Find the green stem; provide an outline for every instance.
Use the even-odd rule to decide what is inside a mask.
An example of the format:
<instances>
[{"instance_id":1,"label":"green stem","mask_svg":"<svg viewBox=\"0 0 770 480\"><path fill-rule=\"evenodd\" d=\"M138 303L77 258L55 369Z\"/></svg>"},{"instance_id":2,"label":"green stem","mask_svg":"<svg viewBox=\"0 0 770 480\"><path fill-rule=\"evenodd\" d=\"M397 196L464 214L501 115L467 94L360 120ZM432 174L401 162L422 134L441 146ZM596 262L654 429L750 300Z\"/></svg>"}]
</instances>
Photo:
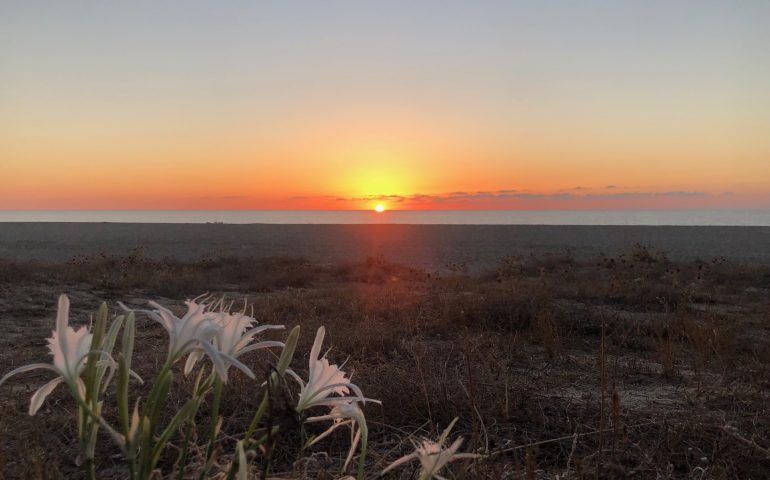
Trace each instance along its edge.
<instances>
[{"instance_id":1,"label":"green stem","mask_svg":"<svg viewBox=\"0 0 770 480\"><path fill-rule=\"evenodd\" d=\"M152 461L152 452L154 449L154 437L157 424L162 408L164 402L161 402L161 396L165 396L170 385L172 362L167 361L159 373L149 394L145 412L140 416L149 420L147 423L143 421L142 426L147 426L148 431L142 433L143 440L139 453L138 464L139 462L139 479L145 479L150 473L149 469Z\"/></svg>"},{"instance_id":2,"label":"green stem","mask_svg":"<svg viewBox=\"0 0 770 480\"><path fill-rule=\"evenodd\" d=\"M105 430L109 432L115 442L119 444L122 440L122 436L103 419L100 414L93 411L90 407L80 396L77 386L73 385L69 385L70 388L74 397L85 417L89 417L97 423L92 426L93 439L95 440L96 433L98 430L98 426L102 426ZM94 455L88 455L86 459L86 469L88 473L88 477L93 480L96 479Z\"/></svg>"},{"instance_id":3,"label":"green stem","mask_svg":"<svg viewBox=\"0 0 770 480\"><path fill-rule=\"evenodd\" d=\"M249 441L250 441L262 417L267 409L268 405L268 392L265 392L262 400L256 411L254 416L245 435L243 440L244 446L248 448Z\"/></svg>"},{"instance_id":4,"label":"green stem","mask_svg":"<svg viewBox=\"0 0 770 480\"><path fill-rule=\"evenodd\" d=\"M237 472L239 465L240 465L239 460L236 456L232 463L227 475L226 480L233 480ZM266 434L256 440L256 444L259 445L265 444L271 435L273 436L277 434L280 430L278 426L274 426L270 434Z\"/></svg>"},{"instance_id":5,"label":"green stem","mask_svg":"<svg viewBox=\"0 0 770 480\"><path fill-rule=\"evenodd\" d=\"M242 441L245 448L248 449L250 444L251 439L256 430L261 419L268 407L268 391L266 391L260 404L256 410L245 435ZM238 462L234 460L231 464L231 466L227 476L227 480L233 480L237 471L238 466Z\"/></svg>"},{"instance_id":6,"label":"green stem","mask_svg":"<svg viewBox=\"0 0 770 480\"><path fill-rule=\"evenodd\" d=\"M212 406L209 440L204 465L199 478L202 480L205 476L206 472L208 469L208 464L213 454L216 441L218 419L222 392L223 383L221 379L218 375L214 380L214 394Z\"/></svg>"},{"instance_id":7,"label":"green stem","mask_svg":"<svg viewBox=\"0 0 770 480\"><path fill-rule=\"evenodd\" d=\"M177 462L178 467L178 471L177 480L183 480L185 467L187 459L188 446L189 444L192 431L194 425L194 421L190 420L188 423L184 438L184 443L183 443L179 458Z\"/></svg>"},{"instance_id":8,"label":"green stem","mask_svg":"<svg viewBox=\"0 0 770 480\"><path fill-rule=\"evenodd\" d=\"M86 460L86 467L88 478L91 480L96 480L96 475L94 459L91 458Z\"/></svg>"},{"instance_id":9,"label":"green stem","mask_svg":"<svg viewBox=\"0 0 770 480\"><path fill-rule=\"evenodd\" d=\"M298 414L299 419L300 431L300 448L299 457L300 459L304 457L304 452L306 448L308 442L304 419L304 414Z\"/></svg>"},{"instance_id":10,"label":"green stem","mask_svg":"<svg viewBox=\"0 0 770 480\"><path fill-rule=\"evenodd\" d=\"M86 456L86 461L89 466L89 475L92 480L96 480L95 463L95 445L100 424L91 419L87 424L90 430L85 446L83 450ZM97 405L95 410L97 414L101 416L101 409L99 405Z\"/></svg>"},{"instance_id":11,"label":"green stem","mask_svg":"<svg viewBox=\"0 0 770 480\"><path fill-rule=\"evenodd\" d=\"M184 443L177 462L179 470L178 471L178 480L183 480L190 440L194 424L194 414L192 419L188 420L187 427L184 438ZM213 372L203 383L200 382L203 372L201 371L196 379L193 390L193 398L196 398L199 403L205 393L206 393L212 382L215 375Z\"/></svg>"},{"instance_id":12,"label":"green stem","mask_svg":"<svg viewBox=\"0 0 770 480\"><path fill-rule=\"evenodd\" d=\"M235 458L231 463L231 465L227 475L226 480L234 480L235 476L236 473L239 466L239 461L236 456Z\"/></svg>"},{"instance_id":13,"label":"green stem","mask_svg":"<svg viewBox=\"0 0 770 480\"><path fill-rule=\"evenodd\" d=\"M359 462L357 480L364 480L364 472L368 441L368 428L366 422L362 421L363 422L359 422L359 426L361 434L361 449Z\"/></svg>"},{"instance_id":14,"label":"green stem","mask_svg":"<svg viewBox=\"0 0 770 480\"><path fill-rule=\"evenodd\" d=\"M76 386L69 385L77 402L86 414L96 421L104 428L108 431L116 442L122 441L122 436L113 428L98 414L91 410L91 409L79 395L78 391Z\"/></svg>"},{"instance_id":15,"label":"green stem","mask_svg":"<svg viewBox=\"0 0 770 480\"><path fill-rule=\"evenodd\" d=\"M168 361L163 367L154 383L148 398L147 406L148 412L143 416L150 418L153 435L158 418L163 405L162 406L161 398L162 392L168 390L167 380L171 372L172 364Z\"/></svg>"}]
</instances>

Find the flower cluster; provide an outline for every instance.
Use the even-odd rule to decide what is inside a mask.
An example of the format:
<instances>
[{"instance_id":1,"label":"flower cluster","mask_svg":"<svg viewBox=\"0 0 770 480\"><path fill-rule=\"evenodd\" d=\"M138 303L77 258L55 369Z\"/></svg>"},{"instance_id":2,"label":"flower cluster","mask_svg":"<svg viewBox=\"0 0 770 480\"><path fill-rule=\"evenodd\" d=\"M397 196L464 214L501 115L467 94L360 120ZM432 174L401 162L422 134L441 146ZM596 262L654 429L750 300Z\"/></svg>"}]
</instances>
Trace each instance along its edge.
<instances>
[{"instance_id":1,"label":"flower cluster","mask_svg":"<svg viewBox=\"0 0 770 480\"><path fill-rule=\"evenodd\" d=\"M332 424L327 430L311 441L309 445L313 445L330 434L339 426L348 425L351 430L351 446L343 468L347 468L352 458L359 440L361 444L361 456L362 460L359 464L359 476L362 476L363 464L367 442L367 427L361 406L368 401L379 403L379 401L365 398L360 388L351 382L351 378L338 366L330 363L325 354L319 357L325 334L325 329L322 325L318 330L310 353L308 371L308 381L304 382L300 377L293 372L289 372L300 385L299 401L296 407L297 412L302 413L314 407L323 406L330 408L330 412L326 415L307 418L308 423L332 420Z\"/></svg>"},{"instance_id":2,"label":"flower cluster","mask_svg":"<svg viewBox=\"0 0 770 480\"><path fill-rule=\"evenodd\" d=\"M60 295L55 328L47 343L53 358L52 364L38 363L17 368L0 379L0 386L14 375L36 369L48 369L57 376L39 388L31 397L29 415L37 413L46 397L61 383L67 385L79 408L81 456L91 478L95 478L94 460L96 436L100 428L106 429L122 449L131 479L144 479L154 475L160 454L174 433L186 423L193 422L199 405L213 391L212 423L204 465L209 465L219 431L218 409L221 399L223 384L227 382L230 368L234 367L253 379L255 374L242 360L247 353L265 348L280 348L281 353L273 375L291 374L301 386L295 411L304 419L308 410L324 406L331 409L329 414L307 418L307 422L332 421L332 425L322 434L306 443L312 446L341 425L351 426L352 445L344 469L348 466L360 440L362 446L359 479L362 475L367 433L365 419L361 407L367 400L349 376L320 353L325 333L323 326L318 330L310 355L308 380L304 381L289 368L299 334L299 327L295 327L284 342L258 339L264 332L283 329L283 325L261 325L245 311L233 312L223 302L199 297L185 302L186 310L182 316L151 300L148 309L134 310L120 303L128 315L114 318L108 330L107 306L103 304L93 326L69 327L69 300L66 295ZM163 327L168 335L168 353L142 406L138 397L131 413L129 407L129 376L139 377L131 370L135 332L135 313L143 313ZM211 364L209 376L204 376L205 366L200 370L189 400L181 406L168 424L161 425L161 416L173 377L173 366L184 361L184 375L192 373L205 357ZM246 451L259 451L261 441L252 438L266 409L270 388L276 387L275 376L263 386L267 390L247 432L237 443L237 450L228 476L242 478L248 469ZM118 370L116 392L120 427L112 427L102 415L103 402L100 398ZM123 333L122 347L115 361L113 351L120 329ZM187 444L183 444L177 468L184 472Z\"/></svg>"},{"instance_id":3,"label":"flower cluster","mask_svg":"<svg viewBox=\"0 0 770 480\"><path fill-rule=\"evenodd\" d=\"M218 374L223 381L227 381L227 373L230 366L234 366L251 378L255 378L254 374L249 368L239 361L238 357L255 350L272 347L284 347L283 342L271 341L264 341L252 343L257 335L265 331L283 329L284 325L267 325L253 326L257 323L255 318L245 315L245 311L240 313L230 313L225 311L213 312L198 304L194 301L187 301L188 314L193 311L202 311L202 316L208 323L206 328L210 328L214 332L210 339L201 338L189 353L184 369L184 374L189 374L197 362L206 354L210 357Z\"/></svg>"},{"instance_id":4,"label":"flower cluster","mask_svg":"<svg viewBox=\"0 0 770 480\"><path fill-rule=\"evenodd\" d=\"M69 325L69 299L63 294L59 298L55 328L47 342L53 363L37 363L16 368L0 379L0 386L15 375L36 369L50 370L57 376L37 389L30 400L29 415L35 415L45 400L59 384L65 384L77 403L81 453L78 459L85 467L89 478L96 479L95 446L99 430L104 429L121 448L130 480L141 480L158 476L158 462L165 447L186 424L188 429L175 466L178 478L183 478L189 466L186 457L190 441L190 431L200 405L211 394L211 423L207 447L205 457L196 463L199 478L206 478L215 462L213 456L220 429L219 406L232 366L254 380L255 373L244 361L245 355L256 350L271 348L281 349L276 364L270 366L268 381L254 384L255 390L262 391L262 399L246 432L238 438L226 478L247 478L250 458L271 451L264 444L281 428L262 421L271 397L287 390L282 379L287 373L300 385L295 410L301 425L331 422L327 429L313 438L305 438L303 426L301 451L320 442L341 426L349 427L351 442L342 470L346 472L360 444L357 478L364 479L368 429L363 409L367 402L381 403L366 397L341 366L331 363L322 349L326 332L324 327L318 328L309 356L307 380L289 369L299 337L299 326L292 329L283 342L258 338L267 331L284 329L284 325L259 325L255 318L246 314L246 309L233 313L223 300L199 297L185 302L186 311L179 317L170 309L150 300L149 309L135 310L119 303L126 313L109 320L107 306L103 303L92 325L74 328ZM143 313L163 327L168 335L167 358L158 371L147 395L131 397L129 381L132 376L142 381L132 370L136 324L135 313ZM457 453L460 440L444 448L451 424L437 443L426 440L416 446L416 452L396 461L387 471L412 459L419 459L422 465L420 479L441 478L438 473L449 461L470 456ZM163 422L174 367L183 362L183 374L198 372L190 395L167 422ZM119 420L119 426L112 426L102 413L103 405L117 405L117 414L108 416ZM114 391L115 401L106 402L100 397ZM114 347L122 330L122 342L119 351ZM114 379L116 389L107 389Z\"/></svg>"}]
</instances>

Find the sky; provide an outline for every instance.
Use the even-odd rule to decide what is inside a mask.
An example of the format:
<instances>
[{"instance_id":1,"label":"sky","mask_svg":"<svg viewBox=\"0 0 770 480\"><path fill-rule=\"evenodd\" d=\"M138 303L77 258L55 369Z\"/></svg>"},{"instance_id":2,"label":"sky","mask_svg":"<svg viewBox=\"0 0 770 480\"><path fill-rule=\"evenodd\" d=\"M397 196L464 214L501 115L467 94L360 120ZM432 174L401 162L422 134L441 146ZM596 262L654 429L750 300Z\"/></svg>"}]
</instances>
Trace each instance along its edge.
<instances>
[{"instance_id":1,"label":"sky","mask_svg":"<svg viewBox=\"0 0 770 480\"><path fill-rule=\"evenodd\" d=\"M368 209L381 202L389 209L587 209L770 208L770 1L744 1L448 1L69 1L3 0L0 11L0 209Z\"/></svg>"}]
</instances>

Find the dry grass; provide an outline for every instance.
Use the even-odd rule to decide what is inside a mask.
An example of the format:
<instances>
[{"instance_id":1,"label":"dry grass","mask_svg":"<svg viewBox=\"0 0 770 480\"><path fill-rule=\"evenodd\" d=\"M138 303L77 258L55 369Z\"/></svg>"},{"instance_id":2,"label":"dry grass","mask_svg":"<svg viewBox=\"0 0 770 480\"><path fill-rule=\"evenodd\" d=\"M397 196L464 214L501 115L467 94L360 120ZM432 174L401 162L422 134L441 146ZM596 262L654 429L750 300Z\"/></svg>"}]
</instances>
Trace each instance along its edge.
<instances>
[{"instance_id":1,"label":"dry grass","mask_svg":"<svg viewBox=\"0 0 770 480\"><path fill-rule=\"evenodd\" d=\"M334 360L345 361L367 396L383 400L382 407L366 407L371 429L369 469L374 473L411 448L410 436L436 434L456 416L462 419L454 431L466 437L466 450L492 453L486 460L455 464L457 478L673 478L763 478L770 469L770 319L768 315L770 268L733 265L721 259L674 264L663 254L635 245L627 254L579 264L569 252L537 257L503 259L496 271L474 276L458 265L439 275L373 258L347 265L315 265L303 259L205 259L195 262L148 259L139 251L125 257L93 256L58 265L0 260L0 320L4 334L0 351L0 373L32 361L45 360L44 339L50 332L58 292L71 294L75 322L84 322L103 298L114 308L117 299L139 306L143 299L157 299L178 307L183 299L207 291L240 300L246 295L259 321L304 327L295 366L302 370L316 326L326 324ZM78 478L80 471L73 463L76 434L70 414L75 407L63 393L54 394L35 418L25 416L29 396L46 375L30 374L0 391L0 470L6 478ZM297 461L297 440L289 433L276 437L272 473L281 478L333 478L348 447L344 432ZM253 383L237 375L227 387L224 432L233 436L243 432L257 401ZM148 376L165 352L165 332L143 319L137 340L138 370ZM117 453L106 438L101 444L100 478L122 478ZM292 426L288 393L272 400L271 421ZM178 453L169 448L162 462L168 472ZM168 411L190 385L182 381ZM208 406L200 409L200 425L208 425ZM248 359L251 366L270 361L270 356Z\"/></svg>"}]
</instances>

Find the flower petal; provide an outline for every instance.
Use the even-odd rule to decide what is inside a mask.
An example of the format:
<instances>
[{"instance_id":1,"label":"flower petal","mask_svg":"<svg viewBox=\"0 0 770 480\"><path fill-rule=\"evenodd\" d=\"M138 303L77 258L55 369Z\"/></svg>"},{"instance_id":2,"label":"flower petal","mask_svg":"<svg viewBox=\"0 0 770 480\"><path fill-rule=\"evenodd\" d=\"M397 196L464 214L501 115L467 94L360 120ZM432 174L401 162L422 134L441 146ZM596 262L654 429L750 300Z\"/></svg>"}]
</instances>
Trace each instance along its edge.
<instances>
[{"instance_id":1,"label":"flower petal","mask_svg":"<svg viewBox=\"0 0 770 480\"><path fill-rule=\"evenodd\" d=\"M298 374L291 369L287 369L286 372L287 373L299 384L301 388L305 388L305 383Z\"/></svg>"},{"instance_id":2,"label":"flower petal","mask_svg":"<svg viewBox=\"0 0 770 480\"><path fill-rule=\"evenodd\" d=\"M254 379L256 378L254 373L245 365L241 362L235 358L229 355L220 352L221 357L228 362L233 366L237 368L247 375L249 378Z\"/></svg>"},{"instance_id":3,"label":"flower petal","mask_svg":"<svg viewBox=\"0 0 770 480\"><path fill-rule=\"evenodd\" d=\"M325 328L322 326L318 328L314 342L311 349L310 356L310 364L311 370L315 362L319 357L321 347L324 339L325 333Z\"/></svg>"},{"instance_id":4,"label":"flower petal","mask_svg":"<svg viewBox=\"0 0 770 480\"><path fill-rule=\"evenodd\" d=\"M439 444L443 446L444 445L449 434L459 419L459 417L455 417L450 423L447 428L443 431L438 441Z\"/></svg>"},{"instance_id":5,"label":"flower petal","mask_svg":"<svg viewBox=\"0 0 770 480\"><path fill-rule=\"evenodd\" d=\"M330 435L334 430L340 426L347 425L353 421L348 420L341 422L335 422L326 430L313 439L307 446L311 446L315 444Z\"/></svg>"},{"instance_id":6,"label":"flower petal","mask_svg":"<svg viewBox=\"0 0 770 480\"><path fill-rule=\"evenodd\" d=\"M68 298L65 294L61 294L58 300L57 316L56 323L56 329L59 331L63 331L68 325L68 320L70 303Z\"/></svg>"},{"instance_id":7,"label":"flower petal","mask_svg":"<svg viewBox=\"0 0 770 480\"><path fill-rule=\"evenodd\" d=\"M204 351L195 349L188 355L183 371L184 375L188 375L192 370L197 362L204 356Z\"/></svg>"},{"instance_id":8,"label":"flower petal","mask_svg":"<svg viewBox=\"0 0 770 480\"><path fill-rule=\"evenodd\" d=\"M58 340L58 345L61 353L61 357L64 361L61 366L66 370L66 359L73 353L70 348L68 330L72 330L68 325L69 305L70 305L68 297L62 293L59 298L58 302L55 334L51 337Z\"/></svg>"},{"instance_id":9,"label":"flower petal","mask_svg":"<svg viewBox=\"0 0 770 480\"><path fill-rule=\"evenodd\" d=\"M33 395L30 400L29 413L30 416L34 416L40 408L47 397L55 388L57 386L65 380L61 377L57 377L39 388Z\"/></svg>"},{"instance_id":10,"label":"flower petal","mask_svg":"<svg viewBox=\"0 0 770 480\"><path fill-rule=\"evenodd\" d=\"M137 373L133 370L129 370L129 375L137 380L140 384L144 384L144 382L142 378L140 377L138 373Z\"/></svg>"},{"instance_id":11,"label":"flower petal","mask_svg":"<svg viewBox=\"0 0 770 480\"><path fill-rule=\"evenodd\" d=\"M147 314L151 318L158 323L162 325L165 330L171 335L175 334L174 333L174 326L170 319L165 316L158 313L158 311L142 309L132 309L131 312L138 312Z\"/></svg>"},{"instance_id":12,"label":"flower petal","mask_svg":"<svg viewBox=\"0 0 770 480\"><path fill-rule=\"evenodd\" d=\"M203 341L198 343L206 352L209 357L216 372L223 382L227 382L227 369L224 363L220 354L214 347L211 343Z\"/></svg>"},{"instance_id":13,"label":"flower petal","mask_svg":"<svg viewBox=\"0 0 770 480\"><path fill-rule=\"evenodd\" d=\"M261 325L250 330L243 334L243 336L251 336L256 335L264 331L269 330L278 330L285 329L285 325L271 325L265 324L267 325Z\"/></svg>"},{"instance_id":14,"label":"flower petal","mask_svg":"<svg viewBox=\"0 0 770 480\"><path fill-rule=\"evenodd\" d=\"M265 341L261 342L247 346L243 348L237 352L239 356L248 352L260 349L274 347L285 347L284 343L277 341Z\"/></svg>"},{"instance_id":15,"label":"flower petal","mask_svg":"<svg viewBox=\"0 0 770 480\"><path fill-rule=\"evenodd\" d=\"M36 369L47 369L59 374L58 370L55 369L52 365L43 363L36 363L19 367L15 369L8 373L0 379L0 386L5 382L11 377L17 374L22 373Z\"/></svg>"},{"instance_id":16,"label":"flower petal","mask_svg":"<svg viewBox=\"0 0 770 480\"><path fill-rule=\"evenodd\" d=\"M381 476L393 469L410 461L417 459L418 457L417 453L411 453L400 458L395 461L388 466L383 470L382 469Z\"/></svg>"}]
</instances>

